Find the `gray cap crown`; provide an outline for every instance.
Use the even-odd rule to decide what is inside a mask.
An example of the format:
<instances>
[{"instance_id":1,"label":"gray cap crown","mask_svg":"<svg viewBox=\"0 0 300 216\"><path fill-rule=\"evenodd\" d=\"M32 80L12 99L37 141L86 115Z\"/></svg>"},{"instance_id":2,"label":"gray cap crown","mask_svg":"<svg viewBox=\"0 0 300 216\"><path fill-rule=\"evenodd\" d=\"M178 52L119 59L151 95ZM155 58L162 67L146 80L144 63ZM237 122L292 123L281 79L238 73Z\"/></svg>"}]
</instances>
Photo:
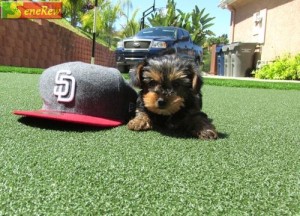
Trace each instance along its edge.
<instances>
[{"instance_id":1,"label":"gray cap crown","mask_svg":"<svg viewBox=\"0 0 300 216\"><path fill-rule=\"evenodd\" d=\"M128 121L134 113L134 108L136 101L137 95L134 89L129 86L117 69L111 68L79 62L69 62L50 67L45 70L41 76L40 81L40 93L43 100L43 110L56 111L86 115L116 120Z\"/></svg>"}]
</instances>

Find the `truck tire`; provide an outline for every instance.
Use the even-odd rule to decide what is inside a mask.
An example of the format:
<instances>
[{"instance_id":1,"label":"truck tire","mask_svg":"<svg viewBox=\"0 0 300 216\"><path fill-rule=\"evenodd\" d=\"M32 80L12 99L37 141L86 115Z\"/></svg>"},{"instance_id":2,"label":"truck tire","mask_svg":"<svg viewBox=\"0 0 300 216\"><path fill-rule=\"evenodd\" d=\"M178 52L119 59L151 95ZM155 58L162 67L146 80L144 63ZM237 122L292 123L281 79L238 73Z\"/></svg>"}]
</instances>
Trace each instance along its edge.
<instances>
[{"instance_id":1,"label":"truck tire","mask_svg":"<svg viewBox=\"0 0 300 216\"><path fill-rule=\"evenodd\" d=\"M125 65L118 65L117 68L121 73L128 73L129 71L129 66Z\"/></svg>"},{"instance_id":2,"label":"truck tire","mask_svg":"<svg viewBox=\"0 0 300 216\"><path fill-rule=\"evenodd\" d=\"M197 68L199 71L200 73L202 71L202 67L203 65L200 58L198 57L196 57L195 62L195 64Z\"/></svg>"}]
</instances>

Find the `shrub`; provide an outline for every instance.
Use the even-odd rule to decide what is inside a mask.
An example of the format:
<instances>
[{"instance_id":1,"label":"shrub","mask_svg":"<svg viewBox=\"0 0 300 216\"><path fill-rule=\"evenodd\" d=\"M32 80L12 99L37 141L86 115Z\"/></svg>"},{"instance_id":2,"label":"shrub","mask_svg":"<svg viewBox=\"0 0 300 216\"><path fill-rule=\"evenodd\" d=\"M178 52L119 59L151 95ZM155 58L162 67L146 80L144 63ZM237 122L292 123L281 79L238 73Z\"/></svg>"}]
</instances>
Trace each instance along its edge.
<instances>
[{"instance_id":1,"label":"shrub","mask_svg":"<svg viewBox=\"0 0 300 216\"><path fill-rule=\"evenodd\" d=\"M268 79L289 80L300 80L300 54L295 55L297 56L286 55L282 57L277 58L275 61L269 64L264 66L260 69L255 71L255 78L264 79Z\"/></svg>"},{"instance_id":2,"label":"shrub","mask_svg":"<svg viewBox=\"0 0 300 216\"><path fill-rule=\"evenodd\" d=\"M211 55L211 51L207 51L207 49L204 49L203 52L204 52L203 55L203 61L204 65L202 67L202 71L206 72L210 72Z\"/></svg>"}]
</instances>

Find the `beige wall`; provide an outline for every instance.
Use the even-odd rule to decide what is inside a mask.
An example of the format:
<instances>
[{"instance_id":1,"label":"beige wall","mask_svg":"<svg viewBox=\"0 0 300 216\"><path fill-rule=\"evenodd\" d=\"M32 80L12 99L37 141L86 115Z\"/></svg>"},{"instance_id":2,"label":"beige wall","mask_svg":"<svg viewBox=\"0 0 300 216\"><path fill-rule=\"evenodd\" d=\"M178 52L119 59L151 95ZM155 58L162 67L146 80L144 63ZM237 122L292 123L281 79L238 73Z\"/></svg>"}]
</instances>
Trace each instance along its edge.
<instances>
[{"instance_id":1,"label":"beige wall","mask_svg":"<svg viewBox=\"0 0 300 216\"><path fill-rule=\"evenodd\" d=\"M261 56L261 60L266 61L272 60L276 57L288 53L295 54L300 52L300 17L299 19L300 11L300 0L254 0L250 1L238 0L232 4L232 17L233 21L231 27L232 29L231 42L254 42L258 39L254 35L254 21L253 14L263 9L266 9L266 20L264 40L260 47Z\"/></svg>"}]
</instances>

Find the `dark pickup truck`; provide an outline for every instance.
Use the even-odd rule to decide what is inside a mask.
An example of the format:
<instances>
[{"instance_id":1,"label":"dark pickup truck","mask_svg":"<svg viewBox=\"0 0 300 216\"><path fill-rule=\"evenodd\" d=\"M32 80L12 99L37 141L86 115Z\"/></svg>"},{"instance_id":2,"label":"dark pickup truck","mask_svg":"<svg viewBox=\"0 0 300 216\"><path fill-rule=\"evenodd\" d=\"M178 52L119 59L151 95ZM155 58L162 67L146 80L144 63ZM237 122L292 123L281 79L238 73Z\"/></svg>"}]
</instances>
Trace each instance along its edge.
<instances>
[{"instance_id":1,"label":"dark pickup truck","mask_svg":"<svg viewBox=\"0 0 300 216\"><path fill-rule=\"evenodd\" d=\"M170 49L174 50L177 54L183 58L187 58L195 61L196 65L202 63L203 51L202 47L195 45L191 40L189 32L181 28L175 27L153 27L144 29L139 32L134 36L130 38L127 38L119 42L116 51L116 61L118 69L122 72L127 72L132 66L146 58L154 57L159 55L163 52Z\"/></svg>"}]
</instances>

